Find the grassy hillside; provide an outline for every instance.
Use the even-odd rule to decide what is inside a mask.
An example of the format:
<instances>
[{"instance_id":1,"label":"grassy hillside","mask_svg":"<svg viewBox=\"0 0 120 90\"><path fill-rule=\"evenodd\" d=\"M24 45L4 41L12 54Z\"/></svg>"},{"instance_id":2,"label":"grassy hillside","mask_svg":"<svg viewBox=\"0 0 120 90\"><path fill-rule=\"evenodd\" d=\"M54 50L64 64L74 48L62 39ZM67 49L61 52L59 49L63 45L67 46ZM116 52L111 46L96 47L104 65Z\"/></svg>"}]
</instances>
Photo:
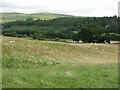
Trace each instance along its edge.
<instances>
[{"instance_id":1,"label":"grassy hillside","mask_svg":"<svg viewBox=\"0 0 120 90\"><path fill-rule=\"evenodd\" d=\"M2 45L1 42L2 44L2 39L0 35L0 89L2 89Z\"/></svg>"},{"instance_id":2,"label":"grassy hillside","mask_svg":"<svg viewBox=\"0 0 120 90\"><path fill-rule=\"evenodd\" d=\"M2 13L2 18L3 22L9 22L19 20L24 20L29 17L33 17L33 19L38 19L38 18L43 20L47 20L60 17L68 17L69 15L58 14L50 13L36 13L32 14L18 13Z\"/></svg>"},{"instance_id":3,"label":"grassy hillside","mask_svg":"<svg viewBox=\"0 0 120 90\"><path fill-rule=\"evenodd\" d=\"M24 39L9 37L3 37L3 46L2 44L3 59L2 63L3 65L3 84L2 82L3 88L12 88L16 87L25 88L32 87L32 88L36 87L41 88L46 88L50 87L57 88L63 87L64 88L85 88L100 87L100 88L104 87L113 88L118 87L118 69L117 54L118 52L117 45L109 44L85 44L65 43L61 42L43 41Z\"/></svg>"}]
</instances>

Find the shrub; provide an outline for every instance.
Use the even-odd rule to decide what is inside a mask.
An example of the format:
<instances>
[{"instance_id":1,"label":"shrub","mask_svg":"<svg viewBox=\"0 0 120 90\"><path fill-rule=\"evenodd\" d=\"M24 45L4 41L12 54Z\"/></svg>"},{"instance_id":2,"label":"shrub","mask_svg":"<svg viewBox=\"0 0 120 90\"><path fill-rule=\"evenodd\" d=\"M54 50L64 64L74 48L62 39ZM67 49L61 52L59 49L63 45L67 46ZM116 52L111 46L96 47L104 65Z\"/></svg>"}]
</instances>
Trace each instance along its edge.
<instances>
[{"instance_id":1,"label":"shrub","mask_svg":"<svg viewBox=\"0 0 120 90\"><path fill-rule=\"evenodd\" d=\"M59 39L58 37L53 40L55 41L60 41L60 37Z\"/></svg>"}]
</instances>

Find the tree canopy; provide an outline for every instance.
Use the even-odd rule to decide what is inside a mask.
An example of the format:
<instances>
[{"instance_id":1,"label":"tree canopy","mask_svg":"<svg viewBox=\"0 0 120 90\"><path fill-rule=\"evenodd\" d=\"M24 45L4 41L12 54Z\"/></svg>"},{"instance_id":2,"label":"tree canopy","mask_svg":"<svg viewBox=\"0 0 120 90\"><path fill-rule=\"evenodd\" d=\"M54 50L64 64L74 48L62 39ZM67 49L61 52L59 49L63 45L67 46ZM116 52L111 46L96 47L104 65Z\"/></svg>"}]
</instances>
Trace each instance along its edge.
<instances>
[{"instance_id":1,"label":"tree canopy","mask_svg":"<svg viewBox=\"0 0 120 90\"><path fill-rule=\"evenodd\" d=\"M116 16L112 16L114 17L69 17L57 18L50 20L44 20L36 19L38 20L33 20L33 18L29 17L25 20L19 20L11 22L4 23L2 24L3 28L2 33L6 36L12 36L23 37L28 36L33 38L34 39L58 38L65 39L72 39L81 40L84 42L102 42L112 40L119 40L119 36L120 37L118 34L120 34L119 30L120 24L120 18ZM76 32L78 33L73 33Z\"/></svg>"}]
</instances>

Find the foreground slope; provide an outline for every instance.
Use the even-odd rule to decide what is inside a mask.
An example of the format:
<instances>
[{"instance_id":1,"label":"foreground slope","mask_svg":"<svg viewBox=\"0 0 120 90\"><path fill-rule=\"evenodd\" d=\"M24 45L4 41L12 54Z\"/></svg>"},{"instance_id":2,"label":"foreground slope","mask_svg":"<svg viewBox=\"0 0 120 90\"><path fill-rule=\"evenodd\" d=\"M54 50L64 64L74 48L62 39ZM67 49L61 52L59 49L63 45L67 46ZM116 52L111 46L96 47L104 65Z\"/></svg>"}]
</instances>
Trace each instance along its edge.
<instances>
[{"instance_id":1,"label":"foreground slope","mask_svg":"<svg viewBox=\"0 0 120 90\"><path fill-rule=\"evenodd\" d=\"M24 39L9 37L3 37L3 47L2 45L3 59L3 87L11 88L12 87L18 87L22 88L33 87L43 88L52 87L59 87L67 88L67 87L71 88L72 87L77 88L82 88L87 87L85 88L96 87L118 87L118 76L117 55L118 51L117 49L117 45L107 44L84 44L66 43L60 42L44 41L32 40Z\"/></svg>"}]
</instances>

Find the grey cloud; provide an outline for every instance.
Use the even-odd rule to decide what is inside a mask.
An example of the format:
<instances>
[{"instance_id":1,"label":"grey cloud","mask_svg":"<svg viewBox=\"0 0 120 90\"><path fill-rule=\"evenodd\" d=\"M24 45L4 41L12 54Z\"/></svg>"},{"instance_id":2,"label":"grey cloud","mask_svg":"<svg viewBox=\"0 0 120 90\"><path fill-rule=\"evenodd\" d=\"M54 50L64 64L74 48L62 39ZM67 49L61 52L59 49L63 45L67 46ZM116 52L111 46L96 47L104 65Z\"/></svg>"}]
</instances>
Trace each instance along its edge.
<instances>
[{"instance_id":1,"label":"grey cloud","mask_svg":"<svg viewBox=\"0 0 120 90\"><path fill-rule=\"evenodd\" d=\"M39 5L34 6L36 5L31 6L33 5L15 5L14 3L11 3L5 0L0 0L0 4L1 4L3 10L9 11L14 12L12 11L21 12L30 12L28 13L37 12L43 12L58 13L62 13L71 14L71 15L76 13L80 15L99 15L99 12L102 16L102 14L106 14L107 12L105 11L112 12L113 12L114 9L113 8L109 6L110 7L102 7L104 8L100 7L96 7L96 8L91 7L91 4L89 7L89 5L85 7L82 5L80 8L79 5L75 7L74 5L70 7L70 8L66 6L66 8L61 7L63 6L58 7L54 7L54 5L52 8L51 4L47 6L46 4L44 5L41 4ZM105 13L100 13L103 12ZM29 2L27 3L29 4Z\"/></svg>"},{"instance_id":2,"label":"grey cloud","mask_svg":"<svg viewBox=\"0 0 120 90\"><path fill-rule=\"evenodd\" d=\"M12 4L11 4L8 2L0 2L1 3L1 7L4 8L16 8L16 6Z\"/></svg>"}]
</instances>

